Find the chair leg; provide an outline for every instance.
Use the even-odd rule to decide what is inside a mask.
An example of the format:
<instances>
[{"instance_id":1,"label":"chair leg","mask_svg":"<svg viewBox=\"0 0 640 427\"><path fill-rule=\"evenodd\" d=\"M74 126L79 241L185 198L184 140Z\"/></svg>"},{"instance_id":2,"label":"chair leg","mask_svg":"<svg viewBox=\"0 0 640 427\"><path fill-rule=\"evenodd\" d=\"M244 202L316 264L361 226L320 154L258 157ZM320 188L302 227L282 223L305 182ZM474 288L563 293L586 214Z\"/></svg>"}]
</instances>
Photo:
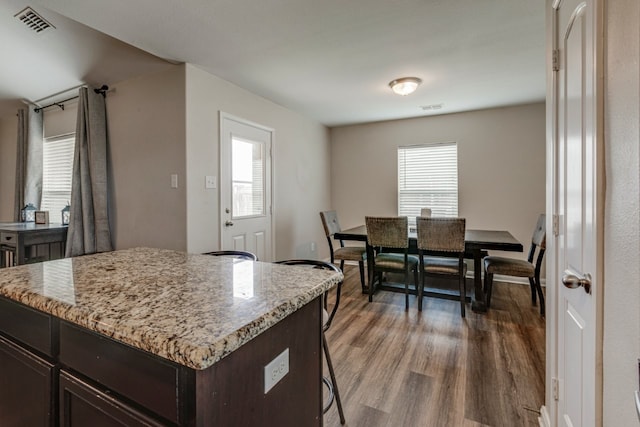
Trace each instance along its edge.
<instances>
[{"instance_id":1,"label":"chair leg","mask_svg":"<svg viewBox=\"0 0 640 427\"><path fill-rule=\"evenodd\" d=\"M343 273L344 271L344 260L341 260L340 263L340 269Z\"/></svg>"},{"instance_id":2,"label":"chair leg","mask_svg":"<svg viewBox=\"0 0 640 427\"><path fill-rule=\"evenodd\" d=\"M418 295L418 289L420 277L419 278L418 266L416 266L416 268L414 270L414 288L416 292L416 295Z\"/></svg>"},{"instance_id":3,"label":"chair leg","mask_svg":"<svg viewBox=\"0 0 640 427\"><path fill-rule=\"evenodd\" d=\"M491 273L485 273L485 285L486 301L486 305L487 309L490 308L491 304L492 287L493 283L493 274Z\"/></svg>"},{"instance_id":4,"label":"chair leg","mask_svg":"<svg viewBox=\"0 0 640 427\"><path fill-rule=\"evenodd\" d=\"M405 288L405 311L408 311L409 305L409 296L408 291L409 287L408 282L409 284L409 271L405 268L404 280Z\"/></svg>"},{"instance_id":5,"label":"chair leg","mask_svg":"<svg viewBox=\"0 0 640 427\"><path fill-rule=\"evenodd\" d=\"M365 293L365 288L364 269L364 263L363 261L359 261L359 268L361 285L362 289L362 293Z\"/></svg>"},{"instance_id":6,"label":"chair leg","mask_svg":"<svg viewBox=\"0 0 640 427\"><path fill-rule=\"evenodd\" d=\"M323 345L325 356L327 363L333 388L335 395L341 424L344 425L345 423L345 419L340 396L331 359L326 338L323 332Z\"/></svg>"},{"instance_id":7,"label":"chair leg","mask_svg":"<svg viewBox=\"0 0 640 427\"><path fill-rule=\"evenodd\" d=\"M530 284L530 288L531 294L532 305L536 306L536 294L537 288L535 283L535 279L533 277L529 277L528 279Z\"/></svg>"},{"instance_id":8,"label":"chair leg","mask_svg":"<svg viewBox=\"0 0 640 427\"><path fill-rule=\"evenodd\" d=\"M375 282L375 276L376 276L375 272L372 271L369 276L369 302L372 302L373 293Z\"/></svg>"},{"instance_id":9,"label":"chair leg","mask_svg":"<svg viewBox=\"0 0 640 427\"><path fill-rule=\"evenodd\" d=\"M540 312L541 316L545 317L545 301L544 297L539 276L538 275L535 279L535 283L540 303Z\"/></svg>"},{"instance_id":10,"label":"chair leg","mask_svg":"<svg viewBox=\"0 0 640 427\"><path fill-rule=\"evenodd\" d=\"M460 283L460 295L461 313L461 317L465 317L466 294L466 279L463 274L460 274L459 285Z\"/></svg>"},{"instance_id":11,"label":"chair leg","mask_svg":"<svg viewBox=\"0 0 640 427\"><path fill-rule=\"evenodd\" d=\"M418 308L419 312L421 312L423 307L423 299L424 291L425 279L425 275L423 271L420 271L420 280L419 278L420 284L419 291L417 292L418 296Z\"/></svg>"}]
</instances>

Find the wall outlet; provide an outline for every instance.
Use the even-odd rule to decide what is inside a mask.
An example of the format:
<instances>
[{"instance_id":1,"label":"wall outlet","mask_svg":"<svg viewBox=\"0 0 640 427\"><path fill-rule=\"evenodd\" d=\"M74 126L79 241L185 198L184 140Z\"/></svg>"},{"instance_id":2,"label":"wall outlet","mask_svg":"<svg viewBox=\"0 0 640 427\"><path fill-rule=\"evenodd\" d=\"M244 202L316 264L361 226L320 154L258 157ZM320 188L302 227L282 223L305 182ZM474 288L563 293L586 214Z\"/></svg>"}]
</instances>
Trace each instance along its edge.
<instances>
[{"instance_id":1,"label":"wall outlet","mask_svg":"<svg viewBox=\"0 0 640 427\"><path fill-rule=\"evenodd\" d=\"M205 188L208 189L215 189L217 186L217 181L216 176L205 176Z\"/></svg>"},{"instance_id":2,"label":"wall outlet","mask_svg":"<svg viewBox=\"0 0 640 427\"><path fill-rule=\"evenodd\" d=\"M171 188L176 189L178 188L178 175L176 174L172 174L170 175L171 181Z\"/></svg>"},{"instance_id":3,"label":"wall outlet","mask_svg":"<svg viewBox=\"0 0 640 427\"><path fill-rule=\"evenodd\" d=\"M316 251L317 248L316 243L317 242L311 242L310 248L312 253Z\"/></svg>"},{"instance_id":4,"label":"wall outlet","mask_svg":"<svg viewBox=\"0 0 640 427\"><path fill-rule=\"evenodd\" d=\"M264 375L265 379L264 384L264 392L265 394L279 382L289 371L289 349L287 348L280 354L264 367Z\"/></svg>"}]
</instances>

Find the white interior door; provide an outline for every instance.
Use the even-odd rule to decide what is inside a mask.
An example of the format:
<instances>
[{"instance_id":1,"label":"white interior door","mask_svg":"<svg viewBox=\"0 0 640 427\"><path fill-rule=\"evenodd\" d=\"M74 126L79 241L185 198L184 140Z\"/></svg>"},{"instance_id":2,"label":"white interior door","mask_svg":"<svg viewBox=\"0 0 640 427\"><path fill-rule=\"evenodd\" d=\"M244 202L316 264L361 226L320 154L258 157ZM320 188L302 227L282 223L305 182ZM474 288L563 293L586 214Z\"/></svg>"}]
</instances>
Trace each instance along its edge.
<instances>
[{"instance_id":1,"label":"white interior door","mask_svg":"<svg viewBox=\"0 0 640 427\"><path fill-rule=\"evenodd\" d=\"M244 250L256 254L261 261L272 261L272 218L271 189L271 150L273 130L221 113L220 118L221 135L220 140L220 169L221 181L220 185L221 209L221 249L226 250Z\"/></svg>"},{"instance_id":2,"label":"white interior door","mask_svg":"<svg viewBox=\"0 0 640 427\"><path fill-rule=\"evenodd\" d=\"M557 404L556 421L558 426L597 426L601 416L601 379L600 364L601 358L600 313L598 306L602 293L601 287L602 243L600 206L602 206L601 152L600 107L602 100L599 78L599 16L597 0L556 0L555 20L558 65L557 80L557 122L555 152L557 176L554 188L557 213L557 235L555 239L555 277L557 301L555 317L557 338Z\"/></svg>"}]
</instances>

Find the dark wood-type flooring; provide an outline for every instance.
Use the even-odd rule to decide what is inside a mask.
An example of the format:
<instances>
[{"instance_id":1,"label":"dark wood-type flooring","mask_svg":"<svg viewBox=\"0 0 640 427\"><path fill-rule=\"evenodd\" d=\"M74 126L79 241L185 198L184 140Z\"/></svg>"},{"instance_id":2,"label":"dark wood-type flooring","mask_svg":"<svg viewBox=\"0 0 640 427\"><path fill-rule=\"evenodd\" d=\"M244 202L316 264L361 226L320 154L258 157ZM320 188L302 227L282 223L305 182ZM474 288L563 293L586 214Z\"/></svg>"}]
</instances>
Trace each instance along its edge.
<instances>
[{"instance_id":1,"label":"dark wood-type flooring","mask_svg":"<svg viewBox=\"0 0 640 427\"><path fill-rule=\"evenodd\" d=\"M418 313L416 296L410 295L410 311L404 312L404 293L377 291L372 304L361 292L357 266L345 267L345 279L340 307L327 336L348 426L456 426L538 426L538 412L544 401L545 324L537 308L531 305L529 286L495 282L491 310L485 314L475 314L467 304L466 319L461 319L459 302L425 297L423 311ZM340 426L335 402L324 417L324 426Z\"/></svg>"}]
</instances>

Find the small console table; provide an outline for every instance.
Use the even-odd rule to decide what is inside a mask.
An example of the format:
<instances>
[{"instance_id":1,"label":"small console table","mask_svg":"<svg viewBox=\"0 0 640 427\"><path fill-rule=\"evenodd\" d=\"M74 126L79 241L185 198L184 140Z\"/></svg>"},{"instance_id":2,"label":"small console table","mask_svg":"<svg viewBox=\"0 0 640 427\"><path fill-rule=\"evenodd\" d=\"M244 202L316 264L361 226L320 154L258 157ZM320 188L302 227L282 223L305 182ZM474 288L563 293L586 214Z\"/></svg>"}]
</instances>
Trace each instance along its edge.
<instances>
[{"instance_id":1,"label":"small console table","mask_svg":"<svg viewBox=\"0 0 640 427\"><path fill-rule=\"evenodd\" d=\"M55 244L59 245L61 257L64 255L68 226L59 224L36 224L32 222L18 222L16 223L0 223L0 267L5 267L13 265L21 265L29 262L31 258L27 253L33 246L48 244L51 250L51 244ZM7 255L11 255L12 263L7 262ZM50 249L49 254L44 260L50 259Z\"/></svg>"}]
</instances>

